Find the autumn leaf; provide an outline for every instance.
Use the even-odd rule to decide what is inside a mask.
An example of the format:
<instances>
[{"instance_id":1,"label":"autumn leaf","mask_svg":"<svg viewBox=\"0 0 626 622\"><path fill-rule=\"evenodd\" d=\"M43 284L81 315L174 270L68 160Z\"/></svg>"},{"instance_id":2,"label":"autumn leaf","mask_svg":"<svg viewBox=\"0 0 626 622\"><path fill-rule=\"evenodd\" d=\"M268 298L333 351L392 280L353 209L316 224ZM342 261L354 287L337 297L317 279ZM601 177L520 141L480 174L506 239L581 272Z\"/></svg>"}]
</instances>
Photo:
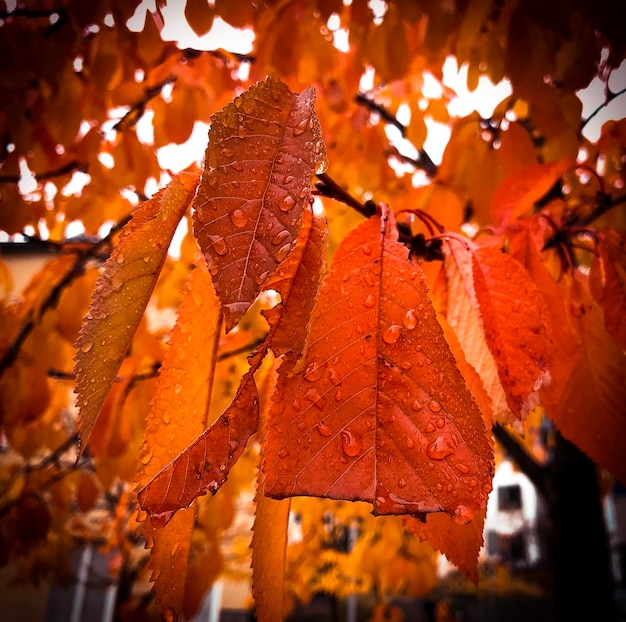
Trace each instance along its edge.
<instances>
[{"instance_id":1,"label":"autumn leaf","mask_svg":"<svg viewBox=\"0 0 626 622\"><path fill-rule=\"evenodd\" d=\"M302 494L372 502L375 514L414 514L422 518L429 512L445 511L459 522L467 522L485 503L484 488L489 490L493 456L481 415L455 363L436 318L419 267L408 263L408 250L397 242L397 231L389 221L378 216L367 221L347 237L336 253L330 275L323 284L309 333L305 360L294 367L294 357L287 357L280 368L266 442L264 462L265 493L276 498Z\"/></svg>"},{"instance_id":2,"label":"autumn leaf","mask_svg":"<svg viewBox=\"0 0 626 622\"><path fill-rule=\"evenodd\" d=\"M454 239L444 247L445 258L444 263L446 275L448 296L447 319L454 331L467 361L478 373L491 402L494 420L503 423L519 424L509 408L504 390L500 381L495 360L488 347L483 329L476 295L474 289L471 252Z\"/></svg>"},{"instance_id":3,"label":"autumn leaf","mask_svg":"<svg viewBox=\"0 0 626 622\"><path fill-rule=\"evenodd\" d=\"M491 211L494 221L500 224L513 221L531 209L536 201L543 197L563 174L575 162L570 158L564 158L556 162L545 164L539 164L528 166L509 174L501 184L494 191L491 203Z\"/></svg>"},{"instance_id":4,"label":"autumn leaf","mask_svg":"<svg viewBox=\"0 0 626 622\"><path fill-rule=\"evenodd\" d=\"M79 411L78 426L83 449L87 442L109 389L127 352L132 339L149 299L166 256L173 235L179 222L190 203L197 184L197 175L193 173L181 173L169 186L139 208L122 232L119 242L105 264L104 271L98 280L90 307L75 345L77 349L74 370Z\"/></svg>"},{"instance_id":5,"label":"autumn leaf","mask_svg":"<svg viewBox=\"0 0 626 622\"><path fill-rule=\"evenodd\" d=\"M297 239L305 206L309 204L311 180L314 173L325 165L325 148L314 107L315 93L310 87L297 96L282 81L270 77L252 87L212 117L205 166L198 194L194 202L194 231L205 257L224 311L226 330L230 331L253 302L265 284L293 249Z\"/></svg>"},{"instance_id":6,"label":"autumn leaf","mask_svg":"<svg viewBox=\"0 0 626 622\"><path fill-rule=\"evenodd\" d=\"M626 401L626 355L605 329L600 306L591 297L586 276L575 273L573 281L566 291L566 302L570 316L566 321L571 324L580 342L573 359L560 361L569 371L562 393L552 395L548 390L543 397L547 413L563 435L573 442L596 462L609 470L622 482L626 482L626 473L623 446L626 435L626 418L623 405Z\"/></svg>"},{"instance_id":7,"label":"autumn leaf","mask_svg":"<svg viewBox=\"0 0 626 622\"><path fill-rule=\"evenodd\" d=\"M268 282L266 288L275 290L281 297L281 302L263 313L272 328L268 342L276 356L292 352L299 355L304 347L310 315L315 303L321 278L325 270L326 236L326 220L322 218L314 218L311 212L307 209L296 248L285 261L277 273Z\"/></svg>"},{"instance_id":8,"label":"autumn leaf","mask_svg":"<svg viewBox=\"0 0 626 622\"><path fill-rule=\"evenodd\" d=\"M221 311L213 289L212 282L203 261L199 263L189 276L175 326L170 339L170 345L161 367L155 395L146 424L145 440L140 455L141 468L137 478L140 483L146 484L165 466L184 450L205 430L221 326ZM170 610L180 612L185 601L188 563L196 515L196 507L184 510L165 526L156 529L148 518L144 523L144 531L151 548L149 565L153 572L155 597L163 612Z\"/></svg>"},{"instance_id":9,"label":"autumn leaf","mask_svg":"<svg viewBox=\"0 0 626 622\"><path fill-rule=\"evenodd\" d=\"M539 402L538 391L544 382L550 382L549 369L553 348L548 310L539 290L522 265L510 256L493 247L482 247L472 254L473 281L487 344L495 360L500 381L506 395L508 405L515 416L522 421L528 413Z\"/></svg>"},{"instance_id":10,"label":"autumn leaf","mask_svg":"<svg viewBox=\"0 0 626 622\"><path fill-rule=\"evenodd\" d=\"M604 314L604 321L607 331L614 337L621 348L626 350L626 254L624 236L615 231L609 230L598 232L598 256L592 263L590 275L592 293L601 306Z\"/></svg>"}]
</instances>

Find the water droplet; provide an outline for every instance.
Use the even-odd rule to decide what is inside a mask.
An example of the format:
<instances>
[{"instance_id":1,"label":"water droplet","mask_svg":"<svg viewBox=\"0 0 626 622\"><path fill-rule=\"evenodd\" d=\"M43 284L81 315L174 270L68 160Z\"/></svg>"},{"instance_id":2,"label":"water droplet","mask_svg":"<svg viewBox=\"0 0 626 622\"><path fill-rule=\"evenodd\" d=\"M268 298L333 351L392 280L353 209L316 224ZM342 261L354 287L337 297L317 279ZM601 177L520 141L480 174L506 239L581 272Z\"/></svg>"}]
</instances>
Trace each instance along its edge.
<instances>
[{"instance_id":1,"label":"water droplet","mask_svg":"<svg viewBox=\"0 0 626 622\"><path fill-rule=\"evenodd\" d=\"M218 255L222 256L227 253L227 249L225 241L223 237L214 235L209 235L208 238L211 245L213 249Z\"/></svg>"},{"instance_id":2,"label":"water droplet","mask_svg":"<svg viewBox=\"0 0 626 622\"><path fill-rule=\"evenodd\" d=\"M179 383L177 383L174 388L174 392L175 394L179 394L182 392L183 388L183 386Z\"/></svg>"},{"instance_id":3,"label":"water droplet","mask_svg":"<svg viewBox=\"0 0 626 622\"><path fill-rule=\"evenodd\" d=\"M355 457L361 453L362 447L362 440L360 434L355 434L347 430L343 430L341 434L342 438L342 448L345 454L351 457Z\"/></svg>"},{"instance_id":4,"label":"water droplet","mask_svg":"<svg viewBox=\"0 0 626 622\"><path fill-rule=\"evenodd\" d=\"M334 399L337 401L339 401L343 398L341 390L338 389L335 393L334 395Z\"/></svg>"},{"instance_id":5,"label":"water droplet","mask_svg":"<svg viewBox=\"0 0 626 622\"><path fill-rule=\"evenodd\" d=\"M443 485L441 483L437 483L435 487L438 492L442 492L443 490Z\"/></svg>"},{"instance_id":6,"label":"water droplet","mask_svg":"<svg viewBox=\"0 0 626 622\"><path fill-rule=\"evenodd\" d=\"M284 245L277 251L276 256L276 260L279 262L283 261L289 254L292 248L292 243L288 243Z\"/></svg>"},{"instance_id":7,"label":"water droplet","mask_svg":"<svg viewBox=\"0 0 626 622\"><path fill-rule=\"evenodd\" d=\"M170 421L171 423L171 418L168 412L164 412L162 416L162 421L165 425L169 425Z\"/></svg>"},{"instance_id":8,"label":"water droplet","mask_svg":"<svg viewBox=\"0 0 626 622\"><path fill-rule=\"evenodd\" d=\"M296 178L292 175L287 175L284 179L284 183L287 184L288 184L292 183L295 179Z\"/></svg>"},{"instance_id":9,"label":"water droplet","mask_svg":"<svg viewBox=\"0 0 626 622\"><path fill-rule=\"evenodd\" d=\"M434 460L442 460L448 456L452 455L455 451L448 444L445 438L441 436L439 436L428 446L426 452L429 457Z\"/></svg>"},{"instance_id":10,"label":"water droplet","mask_svg":"<svg viewBox=\"0 0 626 622\"><path fill-rule=\"evenodd\" d=\"M305 379L311 382L314 382L320 379L322 375L322 370L321 366L316 363L310 363L307 367L305 371Z\"/></svg>"},{"instance_id":11,"label":"water droplet","mask_svg":"<svg viewBox=\"0 0 626 622\"><path fill-rule=\"evenodd\" d=\"M322 422L321 422L317 425L317 429L320 435L324 437L328 437L332 435L332 429L328 426Z\"/></svg>"},{"instance_id":12,"label":"water droplet","mask_svg":"<svg viewBox=\"0 0 626 622\"><path fill-rule=\"evenodd\" d=\"M439 412L441 411L441 407L437 401L431 400L428 405L430 410L434 412Z\"/></svg>"},{"instance_id":13,"label":"water droplet","mask_svg":"<svg viewBox=\"0 0 626 622\"><path fill-rule=\"evenodd\" d=\"M411 404L411 409L416 412L418 412L421 410L422 406L422 404L418 401L420 400L415 399Z\"/></svg>"},{"instance_id":14,"label":"water droplet","mask_svg":"<svg viewBox=\"0 0 626 622\"><path fill-rule=\"evenodd\" d=\"M462 473L465 474L469 473L470 469L468 466L463 463L457 463L455 466L457 470L458 470Z\"/></svg>"},{"instance_id":15,"label":"water droplet","mask_svg":"<svg viewBox=\"0 0 626 622\"><path fill-rule=\"evenodd\" d=\"M286 212L290 211L293 207L295 204L295 200L292 196L288 195L287 194L279 203L279 207L281 211Z\"/></svg>"},{"instance_id":16,"label":"water droplet","mask_svg":"<svg viewBox=\"0 0 626 622\"><path fill-rule=\"evenodd\" d=\"M289 231L285 229L284 229L280 231L272 238L271 242L273 245L277 245L281 244L291 237L291 235Z\"/></svg>"},{"instance_id":17,"label":"water droplet","mask_svg":"<svg viewBox=\"0 0 626 622\"><path fill-rule=\"evenodd\" d=\"M238 135L240 138L244 138L246 134L246 133L245 129L243 125L240 125L238 128Z\"/></svg>"},{"instance_id":18,"label":"water droplet","mask_svg":"<svg viewBox=\"0 0 626 622\"><path fill-rule=\"evenodd\" d=\"M276 80L270 79L269 81L269 85L270 93L274 100L278 102L279 101L280 101L281 94L279 86L279 84Z\"/></svg>"},{"instance_id":19,"label":"water droplet","mask_svg":"<svg viewBox=\"0 0 626 622\"><path fill-rule=\"evenodd\" d=\"M468 507L464 505L460 505L456 508L453 520L456 522L462 524L468 523L474 516L474 512Z\"/></svg>"},{"instance_id":20,"label":"water droplet","mask_svg":"<svg viewBox=\"0 0 626 622\"><path fill-rule=\"evenodd\" d=\"M306 422L304 421L299 421L296 426L299 431L303 431L306 427Z\"/></svg>"},{"instance_id":21,"label":"water droplet","mask_svg":"<svg viewBox=\"0 0 626 622\"><path fill-rule=\"evenodd\" d=\"M412 365L409 361L403 361L400 365L402 368L403 369L407 371L411 369Z\"/></svg>"},{"instance_id":22,"label":"water droplet","mask_svg":"<svg viewBox=\"0 0 626 622\"><path fill-rule=\"evenodd\" d=\"M302 406L301 402L299 398L294 398L292 401L292 406L295 411L300 411L302 407Z\"/></svg>"},{"instance_id":23,"label":"water droplet","mask_svg":"<svg viewBox=\"0 0 626 622\"><path fill-rule=\"evenodd\" d=\"M86 353L90 351L93 347L93 342L87 342L80 347L81 352Z\"/></svg>"},{"instance_id":24,"label":"water droplet","mask_svg":"<svg viewBox=\"0 0 626 622\"><path fill-rule=\"evenodd\" d=\"M289 454L289 449L285 447L284 447L278 452L278 456L281 458L284 458L288 456Z\"/></svg>"},{"instance_id":25,"label":"water droplet","mask_svg":"<svg viewBox=\"0 0 626 622\"><path fill-rule=\"evenodd\" d=\"M269 271L262 272L255 280L257 284L257 285L262 286L267 280L269 275Z\"/></svg>"},{"instance_id":26,"label":"water droplet","mask_svg":"<svg viewBox=\"0 0 626 622\"><path fill-rule=\"evenodd\" d=\"M398 486L399 488L403 488L406 487L407 484L405 480L403 479L399 479L398 482Z\"/></svg>"},{"instance_id":27,"label":"water droplet","mask_svg":"<svg viewBox=\"0 0 626 622\"><path fill-rule=\"evenodd\" d=\"M408 437L406 439L406 446L409 450L410 449L414 448L415 444L412 438Z\"/></svg>"},{"instance_id":28,"label":"water droplet","mask_svg":"<svg viewBox=\"0 0 626 622\"><path fill-rule=\"evenodd\" d=\"M294 136L298 136L304 133L304 131L308 128L310 119L308 118L301 120L294 128L293 133L294 131Z\"/></svg>"},{"instance_id":29,"label":"water droplet","mask_svg":"<svg viewBox=\"0 0 626 622\"><path fill-rule=\"evenodd\" d=\"M233 150L228 148L223 148L221 151L222 156L226 158L231 158L234 154Z\"/></svg>"},{"instance_id":30,"label":"water droplet","mask_svg":"<svg viewBox=\"0 0 626 622\"><path fill-rule=\"evenodd\" d=\"M387 328L383 334L383 340L388 344L393 344L397 341L400 336L401 332L401 328L398 324L393 324Z\"/></svg>"},{"instance_id":31,"label":"water droplet","mask_svg":"<svg viewBox=\"0 0 626 622\"><path fill-rule=\"evenodd\" d=\"M363 253L367 256L369 256L371 255L373 251L372 246L370 243L365 243L363 247L362 248Z\"/></svg>"},{"instance_id":32,"label":"water droplet","mask_svg":"<svg viewBox=\"0 0 626 622\"><path fill-rule=\"evenodd\" d=\"M145 465L149 463L151 460L153 456L153 452L150 450L148 450L140 456L140 462Z\"/></svg>"},{"instance_id":33,"label":"water droplet","mask_svg":"<svg viewBox=\"0 0 626 622\"><path fill-rule=\"evenodd\" d=\"M403 318L403 323L405 327L409 330L413 330L417 326L418 320L413 309L409 309L405 314Z\"/></svg>"},{"instance_id":34,"label":"water droplet","mask_svg":"<svg viewBox=\"0 0 626 622\"><path fill-rule=\"evenodd\" d=\"M372 308L374 307L376 303L376 299L374 295L370 293L369 293L363 303L363 305L367 308Z\"/></svg>"},{"instance_id":35,"label":"water droplet","mask_svg":"<svg viewBox=\"0 0 626 622\"><path fill-rule=\"evenodd\" d=\"M469 482L470 487L477 487L478 485L478 484L477 480L473 479Z\"/></svg>"}]
</instances>

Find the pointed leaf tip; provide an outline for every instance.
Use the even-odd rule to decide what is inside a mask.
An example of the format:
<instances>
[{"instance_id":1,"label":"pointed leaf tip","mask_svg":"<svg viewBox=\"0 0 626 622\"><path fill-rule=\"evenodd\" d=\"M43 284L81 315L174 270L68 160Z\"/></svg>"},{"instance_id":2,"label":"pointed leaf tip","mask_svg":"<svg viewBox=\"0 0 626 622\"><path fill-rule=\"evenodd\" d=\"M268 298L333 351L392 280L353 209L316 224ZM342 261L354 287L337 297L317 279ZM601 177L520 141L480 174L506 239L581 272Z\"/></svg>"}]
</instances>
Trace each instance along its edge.
<instances>
[{"instance_id":1,"label":"pointed leaf tip","mask_svg":"<svg viewBox=\"0 0 626 622\"><path fill-rule=\"evenodd\" d=\"M255 299L278 266L290 253L296 243L304 209L311 199L311 180L316 171L325 165L326 151L314 107L315 93L311 87L299 94L294 93L281 81L271 77L256 84L212 117L205 167L198 194L194 202L194 232L206 260L224 311L227 332L233 328Z\"/></svg>"},{"instance_id":2,"label":"pointed leaf tip","mask_svg":"<svg viewBox=\"0 0 626 622\"><path fill-rule=\"evenodd\" d=\"M182 173L170 182L169 186L147 201L135 213L132 219L123 229L118 243L107 261L97 283L87 315L76 342L75 367L77 403L79 409L78 428L81 452L93 429L105 399L131 343L166 257L173 235L193 196L198 182L198 174Z\"/></svg>"},{"instance_id":3,"label":"pointed leaf tip","mask_svg":"<svg viewBox=\"0 0 626 622\"><path fill-rule=\"evenodd\" d=\"M373 503L375 514L422 514L445 511L457 522L467 522L485 505L493 471L493 452L481 414L456 365L427 294L421 269L408 262L407 249L396 241L397 229L378 215L367 221L346 238L336 253L330 273L322 287L310 328L305 364L294 367L295 357L287 357L281 366L266 441L264 466L266 494L278 498L295 495L311 495Z\"/></svg>"}]
</instances>

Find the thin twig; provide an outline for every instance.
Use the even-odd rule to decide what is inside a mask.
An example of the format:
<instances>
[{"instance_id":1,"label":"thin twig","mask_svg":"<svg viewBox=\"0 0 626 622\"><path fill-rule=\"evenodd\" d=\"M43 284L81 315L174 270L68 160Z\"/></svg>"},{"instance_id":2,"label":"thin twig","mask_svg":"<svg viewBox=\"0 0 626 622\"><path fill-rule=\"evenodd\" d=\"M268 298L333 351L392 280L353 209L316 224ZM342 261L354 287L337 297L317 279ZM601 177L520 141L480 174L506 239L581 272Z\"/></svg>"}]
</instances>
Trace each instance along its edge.
<instances>
[{"instance_id":1,"label":"thin twig","mask_svg":"<svg viewBox=\"0 0 626 622\"><path fill-rule=\"evenodd\" d=\"M372 200L362 203L350 194L326 173L320 173L316 175L318 180L315 184L315 194L336 200L351 207L367 218L373 216L376 212L376 207Z\"/></svg>"},{"instance_id":2,"label":"thin twig","mask_svg":"<svg viewBox=\"0 0 626 622\"><path fill-rule=\"evenodd\" d=\"M34 177L37 181L44 181L62 176L76 171L86 173L88 169L88 165L77 160L73 160L61 166L61 167L40 173L33 173ZM0 176L0 183L19 183L22 175L19 174L15 175L8 175Z\"/></svg>"},{"instance_id":3,"label":"thin twig","mask_svg":"<svg viewBox=\"0 0 626 622\"><path fill-rule=\"evenodd\" d=\"M587 118L582 121L580 126L579 131L583 132L582 131L585 127L601 110L607 106L609 102L621 95L626 93L626 87L618 92L613 92L607 89L607 95L604 102L593 111Z\"/></svg>"}]
</instances>

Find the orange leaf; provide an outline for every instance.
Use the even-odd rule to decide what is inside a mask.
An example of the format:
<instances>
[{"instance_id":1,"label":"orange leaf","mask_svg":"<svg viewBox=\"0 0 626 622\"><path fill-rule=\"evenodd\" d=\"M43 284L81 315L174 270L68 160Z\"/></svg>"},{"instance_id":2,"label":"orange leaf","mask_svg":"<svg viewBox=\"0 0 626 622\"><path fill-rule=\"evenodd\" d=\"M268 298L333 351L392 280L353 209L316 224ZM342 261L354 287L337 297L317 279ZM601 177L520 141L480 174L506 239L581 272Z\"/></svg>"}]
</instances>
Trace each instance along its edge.
<instances>
[{"instance_id":1,"label":"orange leaf","mask_svg":"<svg viewBox=\"0 0 626 622\"><path fill-rule=\"evenodd\" d=\"M409 533L414 534L422 540L427 540L430 545L443 554L460 570L465 574L476 584L478 580L478 554L483 543L483 531L486 509L480 509L468 524L460 524L454 521L446 514L429 514L425 523L418 521L412 517L405 517L405 525Z\"/></svg>"},{"instance_id":2,"label":"orange leaf","mask_svg":"<svg viewBox=\"0 0 626 622\"><path fill-rule=\"evenodd\" d=\"M408 261L408 250L397 242L397 230L393 224L378 216L362 224L346 238L338 250L329 276L323 285L310 329L306 359L293 367L294 357L289 355L280 368L266 443L264 465L266 494L278 498L300 494L373 502L375 514L414 514L421 517L430 512L444 511L460 522L467 522L486 502L482 487L489 488L493 469L493 455L481 415L445 341L427 293L421 269Z\"/></svg>"},{"instance_id":3,"label":"orange leaf","mask_svg":"<svg viewBox=\"0 0 626 622\"><path fill-rule=\"evenodd\" d=\"M269 340L270 346L277 356L290 352L300 355L305 342L308 323L315 302L318 289L325 265L326 241L326 219L312 218L310 210L306 210L298 244L294 251L285 261L282 267L268 283L267 287L275 290L281 295L282 301L279 305L265 311L264 315L272 327L272 333Z\"/></svg>"},{"instance_id":4,"label":"orange leaf","mask_svg":"<svg viewBox=\"0 0 626 622\"><path fill-rule=\"evenodd\" d=\"M197 174L183 173L172 181L169 186L139 208L122 232L119 242L105 264L104 271L97 281L95 293L77 341L74 370L79 414L77 423L83 449L91 433L105 398L125 356L151 294L167 253L173 235L193 196L197 183Z\"/></svg>"},{"instance_id":5,"label":"orange leaf","mask_svg":"<svg viewBox=\"0 0 626 622\"><path fill-rule=\"evenodd\" d=\"M622 483L626 483L626 463L624 459L624 440L626 436L626 417L624 407L626 403L626 355L605 329L601 309L590 296L586 279L582 274L574 272L574 280L568 291L570 318L581 341L578 359L570 363L568 380L562 393L555 396L546 405L547 413L564 436L574 443L598 464L612 472Z\"/></svg>"},{"instance_id":6,"label":"orange leaf","mask_svg":"<svg viewBox=\"0 0 626 622\"><path fill-rule=\"evenodd\" d=\"M194 232L202 249L225 313L226 328L229 332L249 307L278 266L290 253L296 242L304 209L310 200L311 177L325 160L325 149L314 108L315 94L311 87L298 96L278 79L268 78L265 82L257 83L212 118L205 166L198 194L194 203Z\"/></svg>"},{"instance_id":7,"label":"orange leaf","mask_svg":"<svg viewBox=\"0 0 626 622\"><path fill-rule=\"evenodd\" d=\"M290 503L290 499L275 500L263 495L263 472L259 470L258 486L255 498L256 506L251 546L252 550L252 587L255 603L257 619L261 622L276 620L282 620L285 616L285 607L284 586ZM268 409L264 407L262 421L265 422Z\"/></svg>"},{"instance_id":8,"label":"orange leaf","mask_svg":"<svg viewBox=\"0 0 626 622\"><path fill-rule=\"evenodd\" d=\"M495 361L487 345L474 290L471 253L454 240L449 245L444 246L445 258L444 266L447 280L448 298L447 319L455 333L468 363L476 370L490 399L493 412L493 419L502 423L516 423L517 421L508 407L505 393L499 378Z\"/></svg>"},{"instance_id":9,"label":"orange leaf","mask_svg":"<svg viewBox=\"0 0 626 622\"><path fill-rule=\"evenodd\" d=\"M491 212L495 222L500 224L514 220L532 208L535 202L544 196L554 184L574 162L571 158L563 158L557 162L546 164L539 164L525 167L510 174L505 179L496 189L493 195L491 203Z\"/></svg>"},{"instance_id":10,"label":"orange leaf","mask_svg":"<svg viewBox=\"0 0 626 622\"><path fill-rule=\"evenodd\" d=\"M214 494L226 480L231 467L236 463L250 437L258 429L258 393L253 377L256 364L243 378L233 401L224 413L198 438L184 451L165 467L146 485L139 491L138 496L141 507L150 514L153 524L161 526L169 522L177 510L187 507L199 496L209 491Z\"/></svg>"},{"instance_id":11,"label":"orange leaf","mask_svg":"<svg viewBox=\"0 0 626 622\"><path fill-rule=\"evenodd\" d=\"M145 441L140 454L141 467L138 477L139 482L146 483L190 445L206 428L206 421L221 324L221 311L213 289L212 282L203 261L190 273L170 341L170 346L165 356L158 380L156 392L146 424ZM185 601L188 563L196 512L195 508L184 512L161 529L154 528L148 520L143 524L148 541L152 543L149 564L153 571L155 597L163 613L169 609L180 613Z\"/></svg>"},{"instance_id":12,"label":"orange leaf","mask_svg":"<svg viewBox=\"0 0 626 622\"><path fill-rule=\"evenodd\" d=\"M613 230L605 230L598 233L598 256L592 264L590 274L592 293L601 306L604 314L604 320L607 331L614 337L621 348L626 350L626 259L625 236Z\"/></svg>"},{"instance_id":13,"label":"orange leaf","mask_svg":"<svg viewBox=\"0 0 626 622\"><path fill-rule=\"evenodd\" d=\"M472 266L475 292L479 305L487 343L497 365L499 377L506 395L508 404L515 416L522 421L539 400L538 391L543 382L549 381L548 369L551 361L553 348L548 310L540 292L522 265L510 256L493 247L485 247L477 250L472 257Z\"/></svg>"}]
</instances>

